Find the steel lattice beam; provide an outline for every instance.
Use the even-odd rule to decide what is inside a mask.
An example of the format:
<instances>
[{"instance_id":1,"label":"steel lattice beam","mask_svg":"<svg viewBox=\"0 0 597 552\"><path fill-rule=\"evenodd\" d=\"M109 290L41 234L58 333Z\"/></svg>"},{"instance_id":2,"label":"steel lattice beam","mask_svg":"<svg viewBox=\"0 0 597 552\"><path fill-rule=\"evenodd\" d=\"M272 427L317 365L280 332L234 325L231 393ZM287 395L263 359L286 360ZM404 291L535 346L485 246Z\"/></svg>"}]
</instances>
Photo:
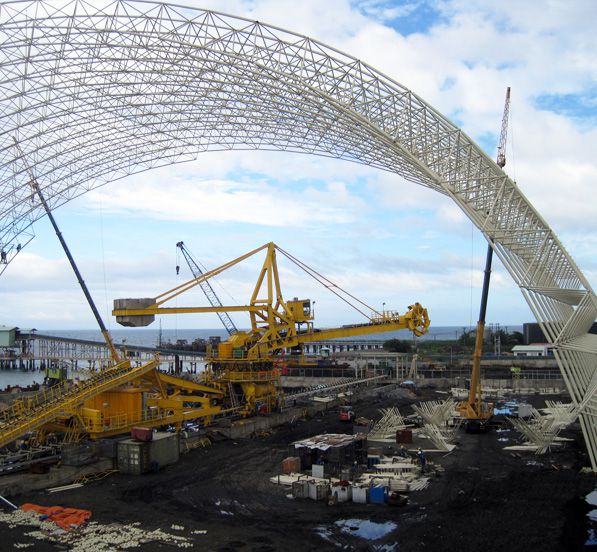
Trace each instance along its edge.
<instances>
[{"instance_id":1,"label":"steel lattice beam","mask_svg":"<svg viewBox=\"0 0 597 552\"><path fill-rule=\"evenodd\" d=\"M82 1L11 1L0 3L0 246L7 252L9 261L18 253L16 245L31 239L31 224L44 214L32 200L26 165L33 169L52 208L107 182L159 166L195 159L200 152L222 149L271 149L315 154L353 161L386 170L450 196L484 234L526 298L549 341L555 345L555 353L574 403L584 404L581 419L593 467L597 472L597 411L596 382L597 337L587 333L597 314L597 299L589 284L559 240L511 179L461 130L408 89L360 61L314 40L252 21L208 11L148 2L118 1L98 7ZM20 159L12 138L18 140L28 163Z\"/></svg>"}]
</instances>

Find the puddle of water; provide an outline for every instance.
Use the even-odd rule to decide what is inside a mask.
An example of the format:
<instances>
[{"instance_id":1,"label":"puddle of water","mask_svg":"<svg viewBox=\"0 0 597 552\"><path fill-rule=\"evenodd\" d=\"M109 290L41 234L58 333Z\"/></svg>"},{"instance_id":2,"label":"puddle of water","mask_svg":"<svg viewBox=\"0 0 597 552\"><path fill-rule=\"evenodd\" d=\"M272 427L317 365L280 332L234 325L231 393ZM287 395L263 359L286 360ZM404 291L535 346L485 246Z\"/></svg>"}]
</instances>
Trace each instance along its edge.
<instances>
[{"instance_id":1,"label":"puddle of water","mask_svg":"<svg viewBox=\"0 0 597 552\"><path fill-rule=\"evenodd\" d=\"M595 550L597 546L597 508L596 508L589 511L586 515L588 519L587 524L587 537L585 543L585 549ZM585 500L590 506L597 507L597 489L592 491L585 496Z\"/></svg>"},{"instance_id":2,"label":"puddle of water","mask_svg":"<svg viewBox=\"0 0 597 552\"><path fill-rule=\"evenodd\" d=\"M373 522L369 520L349 519L344 520L339 520L334 523L341 531L367 540L376 540L382 538L396 529L397 525L391 521L380 523Z\"/></svg>"}]
</instances>

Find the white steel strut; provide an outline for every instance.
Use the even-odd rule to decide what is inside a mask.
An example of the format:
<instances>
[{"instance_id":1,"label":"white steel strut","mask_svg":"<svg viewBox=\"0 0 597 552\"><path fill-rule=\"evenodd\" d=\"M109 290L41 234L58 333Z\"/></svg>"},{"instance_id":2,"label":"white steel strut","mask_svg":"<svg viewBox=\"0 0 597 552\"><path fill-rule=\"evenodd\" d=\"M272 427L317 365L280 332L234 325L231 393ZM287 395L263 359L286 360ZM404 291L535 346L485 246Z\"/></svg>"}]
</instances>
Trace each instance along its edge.
<instances>
[{"instance_id":1,"label":"white steel strut","mask_svg":"<svg viewBox=\"0 0 597 552\"><path fill-rule=\"evenodd\" d=\"M482 232L522 292L553 348L574 404L584 404L580 417L593 468L597 472L597 336L587 333L597 316L597 300L591 286L545 221L508 176L466 134L410 90L357 59L311 39L260 23L204 10L151 2L131 1L95 2L55 0L31 1L0 2L0 245L9 263L32 237L31 224L44 214L39 202L32 201L27 172L12 139L16 138L52 209L87 191L130 174L160 166L195 159L200 152L225 149L271 149L323 155L378 167L451 197Z\"/></svg>"}]
</instances>

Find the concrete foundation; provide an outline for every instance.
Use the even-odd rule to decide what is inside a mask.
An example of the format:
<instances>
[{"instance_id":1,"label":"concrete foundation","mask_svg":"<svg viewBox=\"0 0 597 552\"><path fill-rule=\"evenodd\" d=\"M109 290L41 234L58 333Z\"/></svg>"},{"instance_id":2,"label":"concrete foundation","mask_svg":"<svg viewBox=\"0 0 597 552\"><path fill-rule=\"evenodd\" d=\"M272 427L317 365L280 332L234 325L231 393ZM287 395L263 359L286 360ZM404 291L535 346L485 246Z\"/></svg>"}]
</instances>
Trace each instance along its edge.
<instances>
[{"instance_id":1,"label":"concrete foundation","mask_svg":"<svg viewBox=\"0 0 597 552\"><path fill-rule=\"evenodd\" d=\"M91 464L79 467L73 466L52 466L47 474L34 474L20 473L12 475L4 476L0 478L0 495L7 497L12 497L26 492L54 487L69 484L79 477L83 475L100 472L113 469L113 459L101 459Z\"/></svg>"}]
</instances>

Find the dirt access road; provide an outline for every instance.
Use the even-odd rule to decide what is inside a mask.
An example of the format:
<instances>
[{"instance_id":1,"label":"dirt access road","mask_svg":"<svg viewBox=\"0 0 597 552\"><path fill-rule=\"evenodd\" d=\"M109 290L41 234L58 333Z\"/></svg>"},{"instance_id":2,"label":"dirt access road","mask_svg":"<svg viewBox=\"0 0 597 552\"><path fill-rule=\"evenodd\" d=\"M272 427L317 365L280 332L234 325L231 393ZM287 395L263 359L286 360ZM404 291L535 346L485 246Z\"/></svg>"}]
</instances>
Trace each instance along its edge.
<instances>
[{"instance_id":1,"label":"dirt access road","mask_svg":"<svg viewBox=\"0 0 597 552\"><path fill-rule=\"evenodd\" d=\"M595 487L594 476L579 472L587 462L578 426L565 435L576 439L564 449L542 457L514 455L501 447L515 443L515 431L474 435L461 432L458 449L447 455L429 455L429 461L445 468L424 491L410 493L407 506L397 507L348 503L330 506L322 502L287 498L285 490L270 483L269 478L277 473L292 441L319 433L345 433L348 426L338 420L337 411L329 411L315 418L278 428L267 436L248 439L214 442L211 447L193 451L183 456L180 462L157 473L135 477L118 475L68 491L52 494L41 492L17 497L12 501L90 509L93 513L93 520L102 523L138 524L148 531L161 528L187 537L197 551L359 550L396 551L540 551L544 552L585 550L588 507L582 498ZM398 406L404 416L412 412L408 406L417 400L428 400L435 397L399 397L393 395L355 402L356 415L379 418L379 407ZM66 548L26 537L27 529L0 524L0 536L5 546L14 547L18 543L35 543L31 550L50 551ZM141 550L173 550L172 545L154 542L142 546Z\"/></svg>"}]
</instances>

